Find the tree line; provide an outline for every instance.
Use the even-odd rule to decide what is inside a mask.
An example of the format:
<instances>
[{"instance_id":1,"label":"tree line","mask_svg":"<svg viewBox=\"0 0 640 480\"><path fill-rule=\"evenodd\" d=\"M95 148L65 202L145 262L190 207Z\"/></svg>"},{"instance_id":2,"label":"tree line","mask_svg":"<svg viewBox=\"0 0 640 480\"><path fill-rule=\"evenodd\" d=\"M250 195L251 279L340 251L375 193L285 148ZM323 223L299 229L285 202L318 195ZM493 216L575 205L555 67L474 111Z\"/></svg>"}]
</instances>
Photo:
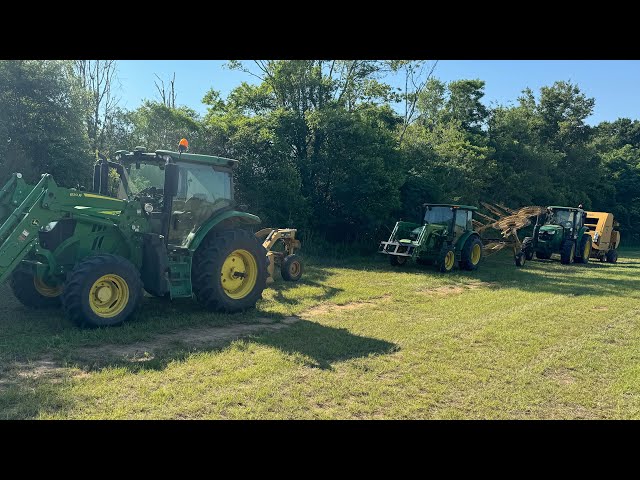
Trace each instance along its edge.
<instances>
[{"instance_id":1,"label":"tree line","mask_svg":"<svg viewBox=\"0 0 640 480\"><path fill-rule=\"evenodd\" d=\"M0 139L6 145L0 152L0 182L17 170L34 182L42 172L52 173L57 183L68 186L89 185L96 150L107 154L141 145L150 150L175 148L181 137L189 138L192 152L225 156L241 160L235 175L238 202L245 204L269 226L294 226L333 241L374 242L387 235L397 218L416 219L422 202L477 204L481 201L498 202L513 208L528 205L583 205L587 209L613 211L626 238L640 240L640 120L622 118L592 126L586 123L596 103L575 84L560 80L535 92L526 88L513 104L488 107L482 102L485 84L480 78L444 82L434 77L434 61L284 60L249 62L229 62L229 66L259 78L254 85L243 81L224 98L213 88L202 99L208 110L204 116L176 102L175 77L166 86L161 78L155 84L161 99L145 101L134 110L119 109L113 83L118 65L111 61L0 61ZM387 80L391 74L404 80L399 88Z\"/></svg>"}]
</instances>

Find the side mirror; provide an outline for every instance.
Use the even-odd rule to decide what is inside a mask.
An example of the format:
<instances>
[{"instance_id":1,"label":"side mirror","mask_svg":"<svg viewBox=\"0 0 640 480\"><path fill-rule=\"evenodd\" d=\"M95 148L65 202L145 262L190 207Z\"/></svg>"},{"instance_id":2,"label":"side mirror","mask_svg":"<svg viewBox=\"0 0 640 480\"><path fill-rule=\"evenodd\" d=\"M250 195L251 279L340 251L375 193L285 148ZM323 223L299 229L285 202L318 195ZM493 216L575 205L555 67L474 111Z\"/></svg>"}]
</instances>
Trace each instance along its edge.
<instances>
[{"instance_id":1,"label":"side mirror","mask_svg":"<svg viewBox=\"0 0 640 480\"><path fill-rule=\"evenodd\" d=\"M176 196L178 192L179 180L179 169L178 165L170 163L165 166L165 183L164 194L172 197Z\"/></svg>"}]
</instances>

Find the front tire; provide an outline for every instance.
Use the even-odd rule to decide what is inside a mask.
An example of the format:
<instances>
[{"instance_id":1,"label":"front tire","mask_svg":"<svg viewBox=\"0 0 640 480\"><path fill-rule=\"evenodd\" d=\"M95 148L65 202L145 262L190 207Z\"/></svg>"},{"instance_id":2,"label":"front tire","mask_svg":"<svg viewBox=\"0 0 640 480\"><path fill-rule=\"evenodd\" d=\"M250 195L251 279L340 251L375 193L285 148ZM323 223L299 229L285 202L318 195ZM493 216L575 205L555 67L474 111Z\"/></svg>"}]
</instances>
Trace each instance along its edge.
<instances>
[{"instance_id":1,"label":"front tire","mask_svg":"<svg viewBox=\"0 0 640 480\"><path fill-rule=\"evenodd\" d=\"M102 254L87 258L78 264L71 273L64 287L62 298L63 307L68 317L80 327L98 327L119 325L130 317L139 305L143 297L143 286L140 277L140 273L130 261L120 256L109 254Z\"/></svg>"},{"instance_id":2,"label":"front tire","mask_svg":"<svg viewBox=\"0 0 640 480\"><path fill-rule=\"evenodd\" d=\"M551 258L551 253L547 252L542 252L540 251L535 253L537 259L542 259L547 260Z\"/></svg>"},{"instance_id":3,"label":"front tire","mask_svg":"<svg viewBox=\"0 0 640 480\"><path fill-rule=\"evenodd\" d=\"M526 260L532 260L534 255L534 251L532 245L533 241L533 237L525 237L523 240L521 249L523 252L525 256Z\"/></svg>"},{"instance_id":4,"label":"front tire","mask_svg":"<svg viewBox=\"0 0 640 480\"><path fill-rule=\"evenodd\" d=\"M10 278L10 286L16 298L25 306L30 308L39 309L55 308L60 306L60 297L62 293L62 286L52 287L46 284L32 274L24 271L15 271Z\"/></svg>"},{"instance_id":5,"label":"front tire","mask_svg":"<svg viewBox=\"0 0 640 480\"><path fill-rule=\"evenodd\" d=\"M523 267L526 263L527 259L527 257L525 253L521 251L514 255L514 259L515 265L519 267Z\"/></svg>"},{"instance_id":6,"label":"front tire","mask_svg":"<svg viewBox=\"0 0 640 480\"><path fill-rule=\"evenodd\" d=\"M616 263L618 258L618 254L617 250L613 249L615 250L609 250L606 255L606 261L609 263L615 264Z\"/></svg>"},{"instance_id":7,"label":"front tire","mask_svg":"<svg viewBox=\"0 0 640 480\"><path fill-rule=\"evenodd\" d=\"M573 262L575 258L575 241L568 239L563 242L561 249L561 253L560 251L561 259L561 264L569 264Z\"/></svg>"},{"instance_id":8,"label":"front tire","mask_svg":"<svg viewBox=\"0 0 640 480\"><path fill-rule=\"evenodd\" d=\"M464 270L472 271L477 269L482 257L482 241L478 237L474 236L466 241L461 253L462 260L461 260L460 265Z\"/></svg>"},{"instance_id":9,"label":"front tire","mask_svg":"<svg viewBox=\"0 0 640 480\"><path fill-rule=\"evenodd\" d=\"M192 278L193 290L199 302L210 310L231 313L243 311L254 307L258 300L262 298L262 292L266 288L267 274L266 250L258 239L248 231L240 229L234 229L211 233L199 247L193 259Z\"/></svg>"},{"instance_id":10,"label":"front tire","mask_svg":"<svg viewBox=\"0 0 640 480\"><path fill-rule=\"evenodd\" d=\"M407 258L409 257L405 257L394 255L389 255L389 257L390 265L395 266L404 266L407 262Z\"/></svg>"}]
</instances>

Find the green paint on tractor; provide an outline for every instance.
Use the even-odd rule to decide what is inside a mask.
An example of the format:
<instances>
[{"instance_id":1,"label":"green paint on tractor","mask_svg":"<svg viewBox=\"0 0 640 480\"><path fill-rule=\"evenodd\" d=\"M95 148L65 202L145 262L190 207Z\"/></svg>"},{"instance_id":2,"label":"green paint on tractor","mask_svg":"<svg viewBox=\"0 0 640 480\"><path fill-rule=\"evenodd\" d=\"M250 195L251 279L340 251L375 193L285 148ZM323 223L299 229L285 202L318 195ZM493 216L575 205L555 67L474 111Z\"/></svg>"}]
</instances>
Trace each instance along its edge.
<instances>
[{"instance_id":1,"label":"green paint on tractor","mask_svg":"<svg viewBox=\"0 0 640 480\"><path fill-rule=\"evenodd\" d=\"M120 324L133 313L143 295L143 289L152 295L173 298L194 296L207 307L217 311L235 312L254 306L266 285L267 273L266 251L260 241L245 227L260 223L259 217L235 209L232 170L238 165L238 160L186 153L188 143L184 139L178 152L160 150L150 153L139 147L132 151L117 151L112 162L103 156L95 165L93 184L90 190L59 187L50 174L44 174L36 185L28 185L19 173L15 173L0 191L0 283L9 280L16 297L28 307L50 307L62 304L69 317L80 325L101 326Z\"/></svg>"},{"instance_id":2,"label":"green paint on tractor","mask_svg":"<svg viewBox=\"0 0 640 480\"><path fill-rule=\"evenodd\" d=\"M585 226L586 212L581 208L558 206L549 206L544 214L538 217L531 237L525 237L522 243L521 251L515 256L516 265L521 266L528 260L532 260L534 256L539 259L550 259L553 254L559 254L562 264L579 263L588 263L592 247L592 240L588 232L589 228Z\"/></svg>"},{"instance_id":3,"label":"green paint on tractor","mask_svg":"<svg viewBox=\"0 0 640 480\"><path fill-rule=\"evenodd\" d=\"M473 212L478 209L474 206L447 204L424 204L421 223L417 223L401 221L397 222L388 241L380 242L379 253L387 255L392 266L404 266L410 259L422 265L435 265L443 272L450 272L457 266L462 269L469 270L476 270L482 257L482 242L479 235L473 228Z\"/></svg>"}]
</instances>

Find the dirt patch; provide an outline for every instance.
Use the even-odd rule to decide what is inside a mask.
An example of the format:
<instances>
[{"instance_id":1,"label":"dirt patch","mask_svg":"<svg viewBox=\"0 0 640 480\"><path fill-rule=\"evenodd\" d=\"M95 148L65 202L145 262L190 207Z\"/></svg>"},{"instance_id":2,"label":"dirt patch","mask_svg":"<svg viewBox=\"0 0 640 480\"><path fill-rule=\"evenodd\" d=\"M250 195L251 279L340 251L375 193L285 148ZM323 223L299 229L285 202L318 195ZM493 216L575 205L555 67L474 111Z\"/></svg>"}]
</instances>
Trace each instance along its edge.
<instances>
[{"instance_id":1,"label":"dirt patch","mask_svg":"<svg viewBox=\"0 0 640 480\"><path fill-rule=\"evenodd\" d=\"M606 306L595 306L594 305L593 310L598 311L607 311L608 309L608 307Z\"/></svg>"},{"instance_id":2,"label":"dirt patch","mask_svg":"<svg viewBox=\"0 0 640 480\"><path fill-rule=\"evenodd\" d=\"M64 368L58 364L49 357L45 357L36 361L24 362L16 362L9 365L7 369L0 371L0 391L27 380L47 379L51 383L61 383L65 378L89 375L78 369L71 370Z\"/></svg>"},{"instance_id":3,"label":"dirt patch","mask_svg":"<svg viewBox=\"0 0 640 480\"><path fill-rule=\"evenodd\" d=\"M471 289L471 290L484 288L493 289L499 288L498 283L494 282L489 282L478 281L470 283L464 285L467 289Z\"/></svg>"},{"instance_id":4,"label":"dirt patch","mask_svg":"<svg viewBox=\"0 0 640 480\"><path fill-rule=\"evenodd\" d=\"M232 340L258 332L273 331L285 328L298 321L299 317L287 317L277 324L275 319L265 318L258 319L259 324L237 325L222 327L192 328L177 332L158 335L148 341L122 345L112 344L91 348L78 349L78 354L85 358L92 358L99 359L115 357L124 358L132 362L146 362L155 358L154 352L167 348L175 344L186 344L192 347Z\"/></svg>"},{"instance_id":5,"label":"dirt patch","mask_svg":"<svg viewBox=\"0 0 640 480\"><path fill-rule=\"evenodd\" d=\"M557 369L546 369L543 373L544 376L562 385L566 385L574 383L575 381L572 370L567 368L562 367Z\"/></svg>"},{"instance_id":6,"label":"dirt patch","mask_svg":"<svg viewBox=\"0 0 640 480\"><path fill-rule=\"evenodd\" d=\"M459 295L468 290L473 290L489 288L496 288L498 284L491 282L486 282L478 281L470 283L455 285L446 285L434 288L431 288L418 291L420 294L432 296L443 297Z\"/></svg>"},{"instance_id":7,"label":"dirt patch","mask_svg":"<svg viewBox=\"0 0 640 480\"><path fill-rule=\"evenodd\" d=\"M381 297L376 298L377 301L365 301L351 302L343 305L327 304L322 304L305 311L303 315L311 317L332 313L341 312L345 312L357 310L364 308L370 308L379 304L387 302L391 300L391 295L388 294Z\"/></svg>"}]
</instances>

